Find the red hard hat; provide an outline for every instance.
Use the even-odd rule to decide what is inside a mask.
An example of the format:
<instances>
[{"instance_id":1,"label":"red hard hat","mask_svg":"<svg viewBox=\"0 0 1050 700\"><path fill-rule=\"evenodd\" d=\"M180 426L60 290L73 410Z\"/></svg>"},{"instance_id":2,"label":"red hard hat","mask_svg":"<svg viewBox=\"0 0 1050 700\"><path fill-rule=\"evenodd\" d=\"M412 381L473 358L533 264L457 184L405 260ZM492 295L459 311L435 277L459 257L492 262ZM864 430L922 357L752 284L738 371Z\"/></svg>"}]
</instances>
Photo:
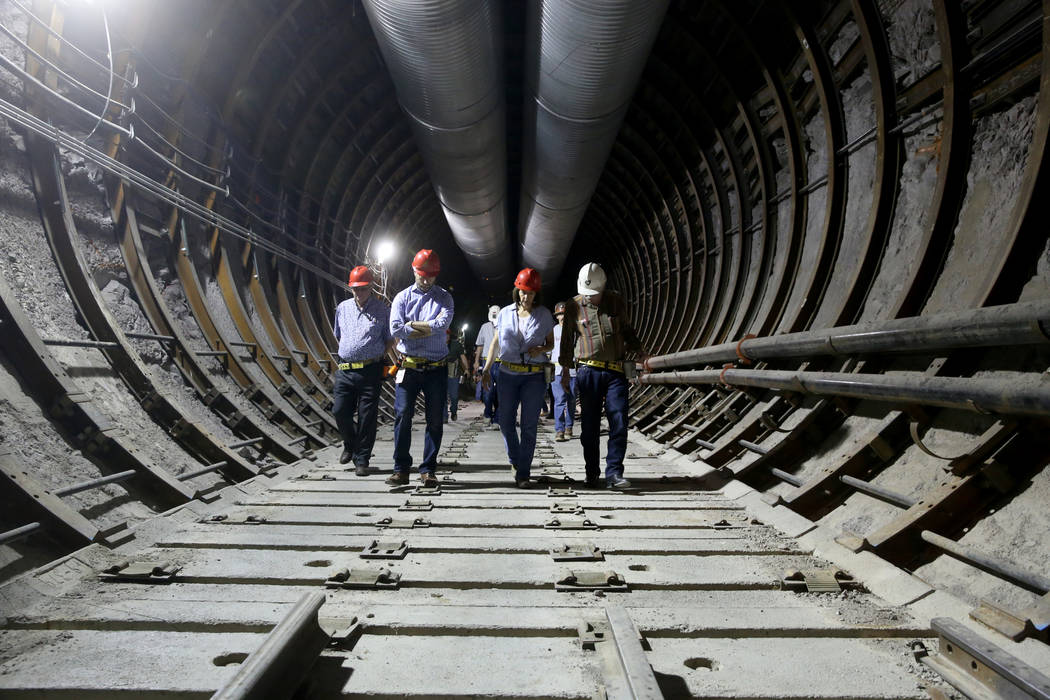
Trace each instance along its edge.
<instances>
[{"instance_id":1,"label":"red hard hat","mask_svg":"<svg viewBox=\"0 0 1050 700\"><path fill-rule=\"evenodd\" d=\"M421 249L414 257L412 263L412 267L415 272L427 277L433 277L440 273L440 259L437 253L430 249Z\"/></svg>"},{"instance_id":2,"label":"red hard hat","mask_svg":"<svg viewBox=\"0 0 1050 700\"><path fill-rule=\"evenodd\" d=\"M516 288L526 291L536 292L540 291L541 285L541 280L540 273L536 270L532 268L523 268L517 275L514 284Z\"/></svg>"},{"instance_id":3,"label":"red hard hat","mask_svg":"<svg viewBox=\"0 0 1050 700\"><path fill-rule=\"evenodd\" d=\"M373 283L373 277L370 270L367 266L361 265L353 268L350 273L348 283L351 288L367 286Z\"/></svg>"},{"instance_id":4,"label":"red hard hat","mask_svg":"<svg viewBox=\"0 0 1050 700\"><path fill-rule=\"evenodd\" d=\"M566 306L565 302L559 302L555 304L554 313L556 315L560 313L564 314L566 310Z\"/></svg>"}]
</instances>

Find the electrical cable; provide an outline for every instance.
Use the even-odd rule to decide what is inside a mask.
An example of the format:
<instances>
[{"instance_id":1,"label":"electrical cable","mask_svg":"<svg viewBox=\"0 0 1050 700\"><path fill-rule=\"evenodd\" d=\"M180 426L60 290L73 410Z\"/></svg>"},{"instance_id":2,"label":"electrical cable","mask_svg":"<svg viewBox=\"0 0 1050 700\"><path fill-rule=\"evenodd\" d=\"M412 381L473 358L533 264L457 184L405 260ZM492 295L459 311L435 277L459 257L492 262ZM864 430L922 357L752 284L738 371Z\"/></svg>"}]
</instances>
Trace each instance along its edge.
<instances>
[{"instance_id":1,"label":"electrical cable","mask_svg":"<svg viewBox=\"0 0 1050 700\"><path fill-rule=\"evenodd\" d=\"M108 85L105 105L96 124L83 140L84 142L91 137L99 127L108 111L112 97L114 69L112 47L108 21L104 5L100 5L105 33L107 49L107 57L109 62L108 75Z\"/></svg>"}]
</instances>

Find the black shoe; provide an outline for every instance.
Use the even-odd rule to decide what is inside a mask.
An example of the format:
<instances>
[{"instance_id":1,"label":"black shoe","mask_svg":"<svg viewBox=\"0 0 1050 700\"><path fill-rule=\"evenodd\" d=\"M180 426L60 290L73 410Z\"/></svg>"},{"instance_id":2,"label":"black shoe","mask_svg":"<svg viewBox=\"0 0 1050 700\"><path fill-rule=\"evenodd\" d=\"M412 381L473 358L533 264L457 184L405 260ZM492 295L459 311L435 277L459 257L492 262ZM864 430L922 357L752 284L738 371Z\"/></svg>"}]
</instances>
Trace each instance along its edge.
<instances>
[{"instance_id":1,"label":"black shoe","mask_svg":"<svg viewBox=\"0 0 1050 700\"><path fill-rule=\"evenodd\" d=\"M456 421L457 419L457 415L456 413L452 413L451 415L451 419L452 421Z\"/></svg>"},{"instance_id":2,"label":"black shoe","mask_svg":"<svg viewBox=\"0 0 1050 700\"><path fill-rule=\"evenodd\" d=\"M339 459L339 463L345 465L351 461L352 457L350 450L344 449Z\"/></svg>"},{"instance_id":3,"label":"black shoe","mask_svg":"<svg viewBox=\"0 0 1050 700\"><path fill-rule=\"evenodd\" d=\"M584 484L586 488L594 489L598 489L603 488L604 485L599 477L592 477L585 480Z\"/></svg>"},{"instance_id":4,"label":"black shoe","mask_svg":"<svg viewBox=\"0 0 1050 700\"><path fill-rule=\"evenodd\" d=\"M396 471L385 480L386 485L395 486L407 485L409 482L409 476L406 472L400 471Z\"/></svg>"},{"instance_id":5,"label":"black shoe","mask_svg":"<svg viewBox=\"0 0 1050 700\"><path fill-rule=\"evenodd\" d=\"M519 480L516 479L515 484L516 488L523 489L531 489L532 485L529 479Z\"/></svg>"},{"instance_id":6,"label":"black shoe","mask_svg":"<svg viewBox=\"0 0 1050 700\"><path fill-rule=\"evenodd\" d=\"M355 476L365 476L369 475L370 471L368 465L355 465Z\"/></svg>"}]
</instances>

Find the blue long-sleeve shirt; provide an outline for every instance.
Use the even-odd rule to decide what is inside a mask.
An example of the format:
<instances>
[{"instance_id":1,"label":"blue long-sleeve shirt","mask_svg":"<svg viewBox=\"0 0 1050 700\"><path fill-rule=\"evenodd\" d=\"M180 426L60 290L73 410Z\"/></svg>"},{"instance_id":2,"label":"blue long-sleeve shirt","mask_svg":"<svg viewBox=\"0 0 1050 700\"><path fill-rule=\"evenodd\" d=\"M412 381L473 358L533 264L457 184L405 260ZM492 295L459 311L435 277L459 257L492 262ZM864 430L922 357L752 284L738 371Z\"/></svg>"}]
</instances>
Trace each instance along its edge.
<instances>
[{"instance_id":1,"label":"blue long-sleeve shirt","mask_svg":"<svg viewBox=\"0 0 1050 700\"><path fill-rule=\"evenodd\" d=\"M397 350L407 356L421 358L434 361L445 358L448 352L445 331L451 324L454 312L454 304L451 294L435 284L427 293L422 291L414 284L396 294L392 304L390 318L390 332L393 337L398 339ZM431 334L421 338L409 338L412 329L408 324L413 321L426 322L431 326Z\"/></svg>"},{"instance_id":2,"label":"blue long-sleeve shirt","mask_svg":"<svg viewBox=\"0 0 1050 700\"><path fill-rule=\"evenodd\" d=\"M337 306L333 326L334 335L338 341L338 353L344 362L357 362L378 358L384 355L387 343L390 338L389 322L390 310L384 301L373 293L366 301L363 307L359 308L354 298L347 299Z\"/></svg>"}]
</instances>

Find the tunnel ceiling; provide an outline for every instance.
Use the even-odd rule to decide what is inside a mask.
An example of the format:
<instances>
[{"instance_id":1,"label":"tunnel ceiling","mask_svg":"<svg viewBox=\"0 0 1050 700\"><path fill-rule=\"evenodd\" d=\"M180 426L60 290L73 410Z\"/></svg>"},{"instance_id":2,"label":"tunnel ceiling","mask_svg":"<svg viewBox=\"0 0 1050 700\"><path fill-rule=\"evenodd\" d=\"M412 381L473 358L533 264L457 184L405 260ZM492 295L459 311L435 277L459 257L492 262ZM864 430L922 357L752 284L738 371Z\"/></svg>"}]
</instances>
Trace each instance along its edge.
<instances>
[{"instance_id":1,"label":"tunnel ceiling","mask_svg":"<svg viewBox=\"0 0 1050 700\"><path fill-rule=\"evenodd\" d=\"M1034 93L1038 76L1040 2L970 3L748 2L672 2L560 279L546 284L560 295L572 292L572 271L593 258L609 266L615 285L639 301L639 315L656 348L671 349L740 336L920 313L933 294L961 209L971 137L969 122L984 113L1003 111ZM360 2L245 2L157 4L149 17L113 17L141 50L139 89L183 122L185 151L218 170L229 169L229 197L219 197L216 207L339 277L368 254L372 243L390 234L408 251L429 245L444 254L447 284L478 288L454 242ZM507 136L508 222L514 239L522 165L522 120L525 2L506 2L502 7ZM1034 239L1001 246L997 262L1020 274L986 280L969 304L1017 299L1042 246ZM924 202L901 200L909 170L938 158L936 182ZM906 256L883 255L887 241L901 235L917 242ZM915 33L925 52L889 41L894 31ZM929 211L919 222L907 208Z\"/></svg>"}]
</instances>

